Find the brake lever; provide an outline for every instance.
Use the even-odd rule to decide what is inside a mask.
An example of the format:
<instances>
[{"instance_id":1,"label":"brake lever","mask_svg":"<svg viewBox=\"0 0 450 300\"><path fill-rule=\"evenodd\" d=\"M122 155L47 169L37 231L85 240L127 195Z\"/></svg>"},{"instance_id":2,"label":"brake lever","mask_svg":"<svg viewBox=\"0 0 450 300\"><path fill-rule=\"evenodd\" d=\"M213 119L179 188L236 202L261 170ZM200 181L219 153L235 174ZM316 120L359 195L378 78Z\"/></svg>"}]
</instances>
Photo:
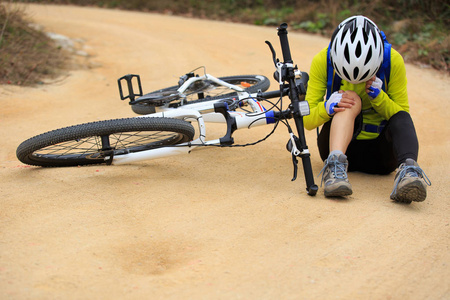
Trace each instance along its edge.
<instances>
[{"instance_id":1,"label":"brake lever","mask_svg":"<svg viewBox=\"0 0 450 300\"><path fill-rule=\"evenodd\" d=\"M265 42L269 47L271 51L273 60L275 66L277 66L277 64L279 61L278 57L277 59L276 57L276 53L272 45L269 41L265 41Z\"/></svg>"},{"instance_id":2,"label":"brake lever","mask_svg":"<svg viewBox=\"0 0 450 300\"><path fill-rule=\"evenodd\" d=\"M292 158L294 170L293 179L292 177L291 181L295 181L297 178L298 166L298 162L297 157L293 154L292 153Z\"/></svg>"},{"instance_id":3,"label":"brake lever","mask_svg":"<svg viewBox=\"0 0 450 300\"><path fill-rule=\"evenodd\" d=\"M291 153L294 171L293 177L291 180L291 181L295 181L297 177L298 167L298 162L297 157L302 153L298 150L297 145L297 143L298 139L291 131L290 134L290 138L287 144L286 145L286 149Z\"/></svg>"}]
</instances>

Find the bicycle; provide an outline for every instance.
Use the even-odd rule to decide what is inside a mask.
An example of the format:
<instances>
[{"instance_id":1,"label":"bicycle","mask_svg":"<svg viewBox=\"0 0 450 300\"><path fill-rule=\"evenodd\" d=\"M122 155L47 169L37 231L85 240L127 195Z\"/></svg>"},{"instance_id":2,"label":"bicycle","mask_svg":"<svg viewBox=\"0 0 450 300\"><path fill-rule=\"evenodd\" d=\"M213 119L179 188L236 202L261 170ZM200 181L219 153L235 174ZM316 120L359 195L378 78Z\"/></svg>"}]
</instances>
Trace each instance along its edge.
<instances>
[{"instance_id":1,"label":"bicycle","mask_svg":"<svg viewBox=\"0 0 450 300\"><path fill-rule=\"evenodd\" d=\"M244 75L220 77L218 78L206 73L205 67L200 67L191 71L180 77L177 86L173 86L148 93L143 96L141 83L139 75L128 74L118 79L119 92L121 100L130 99L129 103L135 113L143 115L154 113L164 108L176 108L184 105L237 97L239 92L243 92L252 93L260 91L266 91L270 86L270 82L268 78L262 75ZM126 82L128 89L128 96L123 95L122 81ZM134 77L139 89L138 93L134 93L133 82ZM204 75L200 76L194 72L200 68L204 68Z\"/></svg>"},{"instance_id":2,"label":"bicycle","mask_svg":"<svg viewBox=\"0 0 450 300\"><path fill-rule=\"evenodd\" d=\"M284 61L280 62L271 43L267 41L276 69L274 76L279 84L279 90L266 92L270 84L266 76L256 75L232 76L217 78L209 74L195 75L194 71L180 77L178 85L156 91L143 95L141 83L139 75L126 75L118 79L120 100L128 99L133 111L143 115L133 118L115 119L81 124L54 130L33 137L21 143L16 152L18 159L25 164L48 167L74 166L96 164L115 165L188 153L197 148L209 146L222 147L250 146L265 140L275 131L279 123L286 125L289 133L289 138L286 148L291 153L294 170L293 182L297 176L298 156L302 161L307 193L313 197L319 188L314 182L309 151L306 142L303 124L303 116L309 115L309 106L305 98L308 78L308 74L299 70L293 63L291 56L287 34L287 24L283 23L277 28ZM240 128L274 124L272 131L264 138L256 142L243 145L234 145L233 133ZM217 122L226 123L226 134L221 138L213 140L206 140L206 126L207 122ZM283 96L288 96L291 101L287 109L283 109ZM287 119L293 119L297 132L296 137ZM267 110L262 104L264 100L272 106ZM124 81L128 90L128 95L123 94ZM267 99L279 98L274 104ZM136 84L139 89L135 93Z\"/></svg>"}]
</instances>

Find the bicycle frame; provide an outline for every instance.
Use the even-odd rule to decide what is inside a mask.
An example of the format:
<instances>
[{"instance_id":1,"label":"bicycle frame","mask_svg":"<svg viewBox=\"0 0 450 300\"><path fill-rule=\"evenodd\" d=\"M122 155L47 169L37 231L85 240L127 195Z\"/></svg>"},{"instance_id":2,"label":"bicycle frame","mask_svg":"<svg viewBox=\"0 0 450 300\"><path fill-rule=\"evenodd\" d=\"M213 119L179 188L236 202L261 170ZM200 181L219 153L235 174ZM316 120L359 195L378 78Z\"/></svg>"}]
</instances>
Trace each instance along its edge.
<instances>
[{"instance_id":1,"label":"bicycle frame","mask_svg":"<svg viewBox=\"0 0 450 300\"><path fill-rule=\"evenodd\" d=\"M197 121L198 135L197 139L187 143L180 144L176 146L171 146L118 156L113 159L112 165L127 164L133 162L189 153L196 148L202 146L214 145L218 146L222 145L220 139L206 140L206 127L205 123L209 122L216 123L228 123L223 114L216 112L214 106L221 100L212 100L183 106L180 108L160 108L160 112L137 117L138 118L152 118L156 117L175 118L190 121ZM249 128L255 126L262 126L270 123L274 123L273 118L273 114L265 109L255 98L257 94L250 94L243 91L239 93L239 99L248 99L248 102L253 111L252 113L235 111L227 111L231 118L236 119L236 130L244 128ZM110 159L107 156L105 160Z\"/></svg>"},{"instance_id":2,"label":"bicycle frame","mask_svg":"<svg viewBox=\"0 0 450 300\"><path fill-rule=\"evenodd\" d=\"M119 92L121 100L130 99L130 104L135 104L146 99L142 91L142 87L139 75L132 74L128 74L118 79L119 88ZM187 96L185 93L193 84L197 82L206 80L211 81L221 86L226 87L239 93L246 92L243 88L226 82L209 74L205 74L201 76L194 76L190 77L182 83L178 89L174 93L170 95L165 96L169 98L173 96L175 100L176 99L181 99L181 105L186 105L183 103ZM123 93L122 81L126 81L128 90L128 94L126 97ZM138 85L139 92L135 93L132 81L136 78ZM169 107L171 99L161 107ZM140 97L135 100L136 96Z\"/></svg>"},{"instance_id":3,"label":"bicycle frame","mask_svg":"<svg viewBox=\"0 0 450 300\"><path fill-rule=\"evenodd\" d=\"M284 62L280 62L276 57L275 51L270 43L266 41L271 49L280 87L279 91L264 93L249 94L239 87L223 81L209 74L197 77L190 77L179 87L174 95L176 99L182 99L181 106L177 108L170 108L169 102L162 106L155 106L156 113L140 117L161 117L176 118L190 121L195 120L198 124L198 138L193 141L175 146L164 147L136 153L132 153L111 159L114 164L122 164L137 161L188 153L197 147L210 145L225 146L231 146L233 142L232 133L236 130L246 127L263 125L274 123L277 119L293 118L297 131L298 137L294 134L289 125L290 140L288 147L291 153L294 166L294 181L297 176L297 157L301 157L307 186L308 195L315 195L318 189L314 182L309 152L306 142L302 117L309 114L309 106L304 97L306 93L306 86L296 86L297 77L302 74L293 63L287 36L287 24L283 22L278 29L278 34L280 41ZM251 107L252 113L234 111L230 111L222 99L190 104L182 102L186 97L185 92L194 82L207 79L237 92L239 101L243 101ZM284 96L288 94L291 102L288 110L280 112L276 115L274 111L267 111L256 99L260 97L272 98ZM225 122L227 126L227 133L222 139L207 141L205 122ZM123 77L128 81L129 96L123 97L121 88L119 84L121 99L130 98L130 104L138 103L139 99L134 101L134 96L143 96L138 75L139 94L135 94L132 87L131 80L135 75L128 75Z\"/></svg>"},{"instance_id":4,"label":"bicycle frame","mask_svg":"<svg viewBox=\"0 0 450 300\"><path fill-rule=\"evenodd\" d=\"M180 96L185 97L184 92L195 82L205 80L209 80L214 82L218 84L229 88L238 92L245 92L243 91L245 90L240 87L230 84L215 77L209 74L204 74L206 75L196 77L192 77L182 84L178 90L177 90L180 95Z\"/></svg>"}]
</instances>

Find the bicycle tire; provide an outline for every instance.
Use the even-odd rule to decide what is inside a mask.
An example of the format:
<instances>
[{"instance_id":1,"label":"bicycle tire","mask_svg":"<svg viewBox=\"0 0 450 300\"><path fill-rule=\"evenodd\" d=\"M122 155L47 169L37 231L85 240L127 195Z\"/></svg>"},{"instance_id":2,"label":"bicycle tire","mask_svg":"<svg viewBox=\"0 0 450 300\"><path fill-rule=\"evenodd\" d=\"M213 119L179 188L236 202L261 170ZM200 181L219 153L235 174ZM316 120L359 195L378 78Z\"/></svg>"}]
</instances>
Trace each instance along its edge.
<instances>
[{"instance_id":1,"label":"bicycle tire","mask_svg":"<svg viewBox=\"0 0 450 300\"><path fill-rule=\"evenodd\" d=\"M167 118L125 118L100 121L81 124L54 130L33 137L21 143L18 147L16 153L18 159L25 164L46 167L54 167L75 166L107 163L104 157L115 157L132 152L138 152L191 141L195 133L194 127L189 123L183 120Z\"/></svg>"},{"instance_id":2,"label":"bicycle tire","mask_svg":"<svg viewBox=\"0 0 450 300\"><path fill-rule=\"evenodd\" d=\"M269 89L270 85L270 82L268 78L262 75L238 75L232 76L219 77L219 79L229 83L243 87L246 92L253 93L257 92L260 90L263 92ZM207 91L202 95L206 98L198 99L188 96L185 104L189 104L207 101L211 100L228 98L236 96L236 92L227 93L231 89L225 88L222 93L216 90L214 91L220 93L210 93ZM134 113L142 115L155 113L155 104L148 102L138 102L138 103L131 105ZM165 88L145 94L143 97L147 97L153 94L160 94L164 92L176 91L180 86L170 86L172 87ZM240 86L243 81L252 85L248 87ZM192 93L192 96L203 91L201 88ZM214 82L209 82L210 85L217 86ZM159 99L153 99L157 101Z\"/></svg>"}]
</instances>

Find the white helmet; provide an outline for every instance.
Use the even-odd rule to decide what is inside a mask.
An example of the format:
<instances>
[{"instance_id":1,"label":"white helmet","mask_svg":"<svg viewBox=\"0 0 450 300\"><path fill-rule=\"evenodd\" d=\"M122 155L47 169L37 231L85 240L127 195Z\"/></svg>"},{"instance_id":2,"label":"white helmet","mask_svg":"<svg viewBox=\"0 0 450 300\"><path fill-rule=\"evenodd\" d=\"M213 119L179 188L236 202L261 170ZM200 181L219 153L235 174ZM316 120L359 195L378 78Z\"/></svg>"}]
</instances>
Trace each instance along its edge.
<instances>
[{"instance_id":1,"label":"white helmet","mask_svg":"<svg viewBox=\"0 0 450 300\"><path fill-rule=\"evenodd\" d=\"M331 63L337 74L343 79L353 84L355 84L367 81L376 74L380 67L383 60L384 46L382 37L378 28L371 20L363 16L353 16L343 21L336 29L331 39L330 50Z\"/></svg>"}]
</instances>

